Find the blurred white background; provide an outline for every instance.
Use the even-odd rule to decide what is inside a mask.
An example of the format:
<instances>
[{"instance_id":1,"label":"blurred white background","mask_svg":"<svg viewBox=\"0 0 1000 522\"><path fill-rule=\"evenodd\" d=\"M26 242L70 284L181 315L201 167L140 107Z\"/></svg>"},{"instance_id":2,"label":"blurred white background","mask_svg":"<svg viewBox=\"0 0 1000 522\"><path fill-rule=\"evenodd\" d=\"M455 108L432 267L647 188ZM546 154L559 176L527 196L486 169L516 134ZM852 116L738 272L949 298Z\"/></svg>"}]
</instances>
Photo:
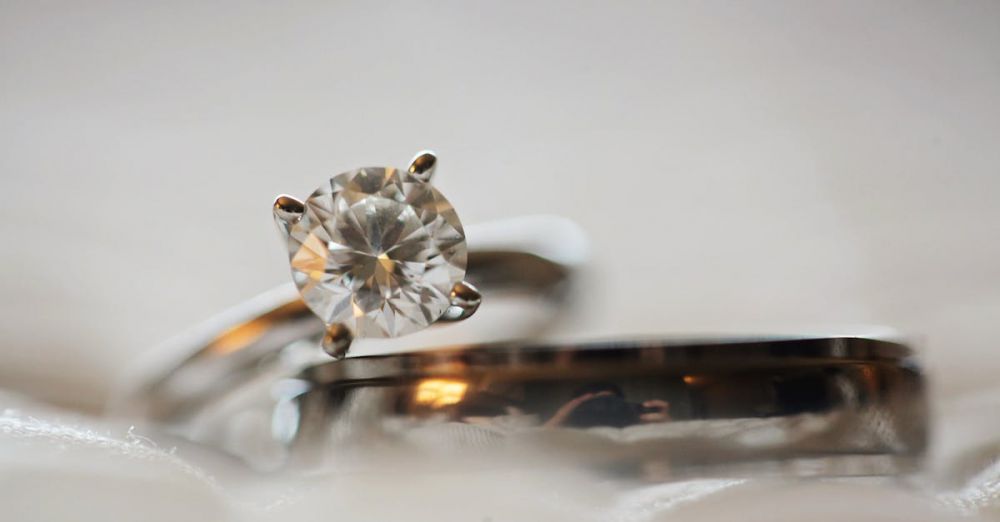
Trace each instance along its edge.
<instances>
[{"instance_id":1,"label":"blurred white background","mask_svg":"<svg viewBox=\"0 0 1000 522\"><path fill-rule=\"evenodd\" d=\"M4 1L0 10L0 240L0 385L64 405L99 409L113 381L134 358L171 335L289 277L268 209L275 193L307 194L326 176L364 164L404 165L415 150L433 147L442 159L437 181L468 223L528 213L557 213L576 219L593 235L596 258L583 313L561 333L582 336L695 331L758 331L880 323L897 327L924 346L940 397L993 385L1000 363L995 347L1000 321L1000 2L697 2L162 2Z\"/></svg>"}]
</instances>

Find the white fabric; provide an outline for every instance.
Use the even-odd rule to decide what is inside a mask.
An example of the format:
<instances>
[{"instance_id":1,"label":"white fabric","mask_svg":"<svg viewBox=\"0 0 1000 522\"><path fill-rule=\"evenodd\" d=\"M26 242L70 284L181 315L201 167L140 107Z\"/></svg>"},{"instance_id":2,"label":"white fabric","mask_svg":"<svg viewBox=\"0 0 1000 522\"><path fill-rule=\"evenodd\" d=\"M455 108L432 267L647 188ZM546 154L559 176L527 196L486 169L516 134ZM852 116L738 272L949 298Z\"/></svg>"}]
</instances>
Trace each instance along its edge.
<instances>
[{"instance_id":1,"label":"white fabric","mask_svg":"<svg viewBox=\"0 0 1000 522\"><path fill-rule=\"evenodd\" d=\"M298 477L254 475L235 462L188 445L164 446L126 426L113 426L6 396L4 401L17 406L0 414L0 486L5 516L12 520L128 520L140 513L145 520L207 519L216 520L329 520L331 514L343 520L580 520L638 522L661 520L713 520L739 513L740 520L935 520L1000 516L1000 463L961 472L937 461L926 474L904 480L882 479L793 480L738 478L695 479L662 484L619 481L569 466L533 466L529 463L502 463L470 469L443 462L438 468L394 458L391 465ZM990 416L994 409L968 403L954 408L962 414L946 418L946 440L959 440L963 416ZM996 450L964 443L964 450L973 453ZM442 442L437 438L423 442L430 448Z\"/></svg>"},{"instance_id":2,"label":"white fabric","mask_svg":"<svg viewBox=\"0 0 1000 522\"><path fill-rule=\"evenodd\" d=\"M0 445L0 504L12 520L93 520L179 517L208 520L259 516L255 493L293 490L281 505L305 519L419 519L432 504L436 520L630 520L629 512L648 519L937 520L944 504L994 515L997 488L1000 308L1000 146L1000 2L907 0L827 2L398 2L101 2L56 1L0 3L0 240L0 386L65 408L55 410L6 397ZM624 493L581 477L440 476L413 484L397 473L308 488L232 481L210 485L231 468L209 453L161 454L119 428L66 411L98 411L126 366L150 347L199 320L289 278L268 211L275 193L307 194L327 175L365 164L402 163L424 146L441 156L436 182L468 223L541 211L573 217L593 235L596 255L579 312L556 333L586 337L701 331L761 332L878 324L893 325L916 341L932 376L938 446L932 476L944 482L926 490L837 484L697 483ZM455 490L483 507L475 516L455 505L433 504L438 491Z\"/></svg>"}]
</instances>

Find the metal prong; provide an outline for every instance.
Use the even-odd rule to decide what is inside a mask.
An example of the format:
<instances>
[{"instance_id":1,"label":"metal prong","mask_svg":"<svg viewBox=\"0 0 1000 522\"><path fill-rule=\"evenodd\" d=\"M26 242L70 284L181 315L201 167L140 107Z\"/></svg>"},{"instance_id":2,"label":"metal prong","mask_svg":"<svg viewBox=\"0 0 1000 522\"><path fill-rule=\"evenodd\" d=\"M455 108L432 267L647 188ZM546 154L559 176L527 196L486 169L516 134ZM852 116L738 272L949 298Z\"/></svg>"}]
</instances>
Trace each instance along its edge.
<instances>
[{"instance_id":1,"label":"metal prong","mask_svg":"<svg viewBox=\"0 0 1000 522\"><path fill-rule=\"evenodd\" d=\"M458 321L463 320L471 316L476 312L482 301L482 296L476 287L467 282L463 281L454 285L450 293L451 304L441 319L445 321Z\"/></svg>"},{"instance_id":2,"label":"metal prong","mask_svg":"<svg viewBox=\"0 0 1000 522\"><path fill-rule=\"evenodd\" d=\"M437 156L431 151L424 150L418 153L411 161L408 170L414 177L424 181L429 181L433 175L437 162Z\"/></svg>"},{"instance_id":3,"label":"metal prong","mask_svg":"<svg viewBox=\"0 0 1000 522\"><path fill-rule=\"evenodd\" d=\"M353 340L353 335L349 329L344 325L339 323L326 326L326 331L321 342L321 346L324 352L336 359L343 359L347 354Z\"/></svg>"},{"instance_id":4,"label":"metal prong","mask_svg":"<svg viewBox=\"0 0 1000 522\"><path fill-rule=\"evenodd\" d=\"M275 200L273 204L273 214L276 221L286 234L291 226L295 224L301 217L304 212L305 208L303 203L294 197L286 195L280 195Z\"/></svg>"}]
</instances>

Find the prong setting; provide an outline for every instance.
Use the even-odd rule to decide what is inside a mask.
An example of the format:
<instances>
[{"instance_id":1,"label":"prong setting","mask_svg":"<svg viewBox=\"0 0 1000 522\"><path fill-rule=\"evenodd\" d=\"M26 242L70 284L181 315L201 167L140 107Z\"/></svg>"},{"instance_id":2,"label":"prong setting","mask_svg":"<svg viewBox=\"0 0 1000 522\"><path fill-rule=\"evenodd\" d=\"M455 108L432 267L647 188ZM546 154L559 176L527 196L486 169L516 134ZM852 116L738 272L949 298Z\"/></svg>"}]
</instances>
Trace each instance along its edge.
<instances>
[{"instance_id":1,"label":"prong setting","mask_svg":"<svg viewBox=\"0 0 1000 522\"><path fill-rule=\"evenodd\" d=\"M426 150L416 154L412 160L408 168L408 172L415 177L423 181L430 181L433 175L437 165L437 157L432 151Z\"/></svg>"},{"instance_id":2,"label":"prong setting","mask_svg":"<svg viewBox=\"0 0 1000 522\"><path fill-rule=\"evenodd\" d=\"M275 200L273 204L273 214L276 221L285 233L301 218L305 210L304 203L294 197L287 195L279 195Z\"/></svg>"},{"instance_id":3,"label":"prong setting","mask_svg":"<svg viewBox=\"0 0 1000 522\"><path fill-rule=\"evenodd\" d=\"M339 324L326 325L326 330L321 342L321 346L325 353L336 359L343 359L347 355L353 340L353 334L347 326Z\"/></svg>"},{"instance_id":4,"label":"prong setting","mask_svg":"<svg viewBox=\"0 0 1000 522\"><path fill-rule=\"evenodd\" d=\"M460 321L466 319L474 314L478 309L482 301L482 295L476 287L467 281L462 281L455 284L450 293L450 305L440 320L445 321Z\"/></svg>"},{"instance_id":5,"label":"prong setting","mask_svg":"<svg viewBox=\"0 0 1000 522\"><path fill-rule=\"evenodd\" d=\"M478 293L458 284L465 275L467 246L461 222L448 201L429 181L436 167L437 158L431 151L422 151L403 169L376 166L354 169L332 176L303 201L284 194L273 200L273 217L287 249L293 279L305 303L328 327L322 343L324 351L337 358L345 356L353 337L396 337L424 329L450 312L453 321L472 315L478 305ZM421 295L420 301L413 301L412 295ZM413 269L400 270L400 263ZM386 287L400 290L386 293Z\"/></svg>"}]
</instances>

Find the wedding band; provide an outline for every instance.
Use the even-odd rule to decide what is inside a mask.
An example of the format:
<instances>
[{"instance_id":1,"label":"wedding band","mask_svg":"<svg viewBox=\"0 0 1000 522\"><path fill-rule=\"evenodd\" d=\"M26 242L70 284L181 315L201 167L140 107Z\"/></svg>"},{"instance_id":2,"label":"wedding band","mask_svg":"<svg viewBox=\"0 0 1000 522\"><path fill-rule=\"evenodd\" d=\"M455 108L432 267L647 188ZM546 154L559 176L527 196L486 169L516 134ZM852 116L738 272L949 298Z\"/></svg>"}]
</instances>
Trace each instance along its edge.
<instances>
[{"instance_id":1,"label":"wedding band","mask_svg":"<svg viewBox=\"0 0 1000 522\"><path fill-rule=\"evenodd\" d=\"M722 473L729 475L767 470L796 475L890 475L917 469L927 446L927 415L924 378L909 348L896 342L861 337L818 337L697 341L656 340L544 345L510 342L350 358L311 365L283 378L270 377L246 382L241 388L209 399L167 420L173 432L238 456L257 469L314 471L358 467L360 455L389 452L396 458L431 458L437 467L478 454L501 454L529 460L565 458L595 469L656 479Z\"/></svg>"}]
</instances>

